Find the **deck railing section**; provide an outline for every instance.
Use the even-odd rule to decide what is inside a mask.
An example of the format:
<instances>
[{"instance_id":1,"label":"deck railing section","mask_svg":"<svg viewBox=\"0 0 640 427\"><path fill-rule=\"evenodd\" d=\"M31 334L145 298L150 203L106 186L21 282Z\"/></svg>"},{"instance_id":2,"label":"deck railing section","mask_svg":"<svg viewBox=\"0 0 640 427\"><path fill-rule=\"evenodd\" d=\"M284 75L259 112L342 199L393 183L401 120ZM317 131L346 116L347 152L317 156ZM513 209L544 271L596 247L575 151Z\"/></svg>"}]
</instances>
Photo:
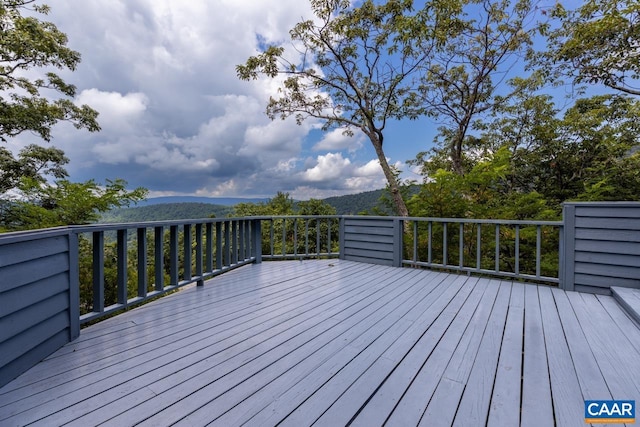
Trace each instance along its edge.
<instances>
[{"instance_id":1,"label":"deck railing section","mask_svg":"<svg viewBox=\"0 0 640 427\"><path fill-rule=\"evenodd\" d=\"M444 218L407 218L405 221L403 265L445 269L455 271L494 276L531 280L539 282L559 284L561 261L560 263L563 222L555 221L478 220L474 219Z\"/></svg>"},{"instance_id":2,"label":"deck railing section","mask_svg":"<svg viewBox=\"0 0 640 427\"><path fill-rule=\"evenodd\" d=\"M325 216L278 216L262 218L263 253L262 257L266 260L332 258L338 257L340 253L340 237L339 233L341 217L333 215Z\"/></svg>"},{"instance_id":3,"label":"deck railing section","mask_svg":"<svg viewBox=\"0 0 640 427\"><path fill-rule=\"evenodd\" d=\"M73 233L78 234L79 246L80 303L81 309L80 323L84 323L100 318L127 307L173 291L188 284L197 283L200 287L205 280L235 268L261 259L261 220L249 218L222 219L116 224L73 227ZM108 273L116 272L115 283L113 277L106 277L105 266L109 266ZM129 257L136 258L129 262Z\"/></svg>"}]
</instances>

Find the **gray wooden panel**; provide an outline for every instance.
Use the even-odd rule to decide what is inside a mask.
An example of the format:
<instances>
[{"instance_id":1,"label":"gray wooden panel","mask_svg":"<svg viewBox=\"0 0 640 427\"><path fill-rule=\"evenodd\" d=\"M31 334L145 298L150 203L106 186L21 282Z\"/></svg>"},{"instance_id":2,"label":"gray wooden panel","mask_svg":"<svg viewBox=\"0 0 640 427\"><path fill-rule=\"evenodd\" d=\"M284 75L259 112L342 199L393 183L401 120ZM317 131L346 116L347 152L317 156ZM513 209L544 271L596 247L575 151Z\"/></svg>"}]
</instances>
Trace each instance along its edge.
<instances>
[{"instance_id":1,"label":"gray wooden panel","mask_svg":"<svg viewBox=\"0 0 640 427\"><path fill-rule=\"evenodd\" d=\"M630 202L627 204L612 202L608 202L600 206L589 203L571 203L571 205L576 205L577 215L584 217L598 217L621 218L631 218L640 219L640 209L637 202Z\"/></svg>"},{"instance_id":2,"label":"gray wooden panel","mask_svg":"<svg viewBox=\"0 0 640 427\"><path fill-rule=\"evenodd\" d=\"M495 381L499 355L505 328L511 292L511 283L503 282L500 287L487 327L483 335L480 347L455 416L453 425L475 427L487 422L493 387Z\"/></svg>"},{"instance_id":3,"label":"gray wooden panel","mask_svg":"<svg viewBox=\"0 0 640 427\"><path fill-rule=\"evenodd\" d=\"M577 251L575 259L577 262L608 265L613 266L618 266L637 267L640 263L640 257L631 255L610 253L588 252L583 252Z\"/></svg>"},{"instance_id":4,"label":"gray wooden panel","mask_svg":"<svg viewBox=\"0 0 640 427\"><path fill-rule=\"evenodd\" d=\"M611 290L613 296L620 305L628 314L633 319L640 324L640 289L632 289L620 287L612 287Z\"/></svg>"},{"instance_id":5,"label":"gray wooden panel","mask_svg":"<svg viewBox=\"0 0 640 427\"><path fill-rule=\"evenodd\" d=\"M391 243L383 243L363 241L345 241L345 247L349 249L362 249L375 251L382 252L393 252L395 246Z\"/></svg>"},{"instance_id":6,"label":"gray wooden panel","mask_svg":"<svg viewBox=\"0 0 640 427\"><path fill-rule=\"evenodd\" d=\"M494 301L486 280L413 269L400 269L335 260L266 263L243 267L207 282L204 287L187 289L84 329L82 336L0 390L0 424L22 425L34 422L38 425L153 424L202 425L275 425L291 414L290 423L308 425L317 419L319 425L381 425L402 399L414 426L426 410L435 417L438 409L448 422L458 400L455 425L485 425L483 418L490 393L488 426L519 425L523 332L531 334L537 307L539 321L537 335L542 333L547 341L533 351L548 353L547 381L553 391L557 425L564 425L571 408L557 408L562 403L584 398L621 398L626 386L640 382L640 356L636 340L640 334L610 298L571 305L564 291L541 288L539 301L527 300L528 324L524 320L524 284L501 284ZM387 424L401 423L405 418L399 405ZM580 388L565 380L573 368ZM427 409L431 396L443 404ZM67 329L55 336L66 340Z\"/></svg>"},{"instance_id":7,"label":"gray wooden panel","mask_svg":"<svg viewBox=\"0 0 640 427\"><path fill-rule=\"evenodd\" d=\"M2 387L16 378L28 369L44 359L65 344L69 342L69 332L65 329L54 334L36 346L23 352L18 358L15 358L6 364L0 366L0 402L7 398L1 394L7 387ZM0 417L0 419L0 425L2 422Z\"/></svg>"},{"instance_id":8,"label":"gray wooden panel","mask_svg":"<svg viewBox=\"0 0 640 427\"><path fill-rule=\"evenodd\" d=\"M608 288L611 286L617 286L633 288L640 288L640 278L636 279L632 279L616 277L617 278L587 274L576 274L576 283L583 286L581 288L583 292L588 292L588 286L599 287L604 287Z\"/></svg>"},{"instance_id":9,"label":"gray wooden panel","mask_svg":"<svg viewBox=\"0 0 640 427\"><path fill-rule=\"evenodd\" d=\"M595 240L603 242L640 242L640 231L634 230L614 230L594 229L576 228L576 239ZM603 249L603 251L607 249Z\"/></svg>"},{"instance_id":10,"label":"gray wooden panel","mask_svg":"<svg viewBox=\"0 0 640 427\"><path fill-rule=\"evenodd\" d=\"M441 380L436 389L419 424L423 426L431 426L441 423L445 425L452 425L464 391L473 367L477 359L480 346L484 332L491 327L488 323L500 286L498 281L489 281L485 279L477 285L487 287L473 316L458 345L451 356L450 360Z\"/></svg>"},{"instance_id":11,"label":"gray wooden panel","mask_svg":"<svg viewBox=\"0 0 640 427\"><path fill-rule=\"evenodd\" d=\"M387 315L399 302L396 296L402 296L402 290L381 285L376 289L387 295L373 304L364 304L352 307L348 304L339 304L335 309L348 308L351 314L338 325L331 323L324 326L330 333L320 333L312 328L303 333L296 331L297 327L283 330L275 343L273 339L263 341L264 345L253 348L249 342L250 352L256 355L265 355L255 359L247 355L232 358L217 367L211 373L214 377L207 375L195 379L189 383L180 384L177 388L174 378L168 377L150 386L157 393L165 389L165 394L160 394L155 398L135 406L112 421L116 423L120 420L142 420L146 411L158 412L158 402L174 402L181 397L189 397L180 403L181 411L197 411L200 406L217 396L224 400L221 393L227 391L226 396L236 390L234 386L249 381L246 385L255 392L263 381L257 378L267 375L273 378L278 378L285 373L299 377L298 364L301 360L306 364L309 357L316 360L314 366L330 355L337 355L347 361L348 352L339 351L346 346L353 352L355 345L353 341L359 338L359 333L354 334L348 326L354 322L359 325L360 333L377 334L378 330L372 326L377 323L376 319L392 322L394 318ZM303 315L311 325L321 325L327 319L335 319L333 310L323 310L316 313L303 308ZM187 368L178 377L181 381L189 371L199 376L203 368L186 359ZM166 411L156 417L148 420L149 425L160 422L165 423L175 415L170 411ZM216 405L207 409L205 416L212 416L223 408L216 408L220 402L216 401ZM373 291L354 292L354 298L366 299L368 293ZM370 282L370 277L362 277L357 280L363 286ZM337 338L341 331L351 334L351 339ZM211 359L204 356L203 362L211 367ZM224 373L229 369L235 372L235 376L228 376ZM234 340L241 342L241 337L233 336ZM320 351L319 360L315 355L314 351ZM280 366L273 372L273 363ZM274 351L263 352L272 346ZM328 340L334 344L329 346L324 340ZM216 359L225 354L215 355ZM260 334L260 339L264 338L264 334ZM304 381L310 381L308 375ZM418 286L417 280L413 285ZM204 424L200 421L195 424Z\"/></svg>"},{"instance_id":12,"label":"gray wooden panel","mask_svg":"<svg viewBox=\"0 0 640 427\"><path fill-rule=\"evenodd\" d=\"M579 228L595 229L616 230L633 230L637 231L640 230L640 218L621 218L599 217L584 217L576 216L576 227ZM580 215L580 211L578 211L576 215Z\"/></svg>"},{"instance_id":13,"label":"gray wooden panel","mask_svg":"<svg viewBox=\"0 0 640 427\"><path fill-rule=\"evenodd\" d=\"M344 240L351 242L371 242L380 243L393 244L394 240L393 235L382 235L360 234L348 234Z\"/></svg>"},{"instance_id":14,"label":"gray wooden panel","mask_svg":"<svg viewBox=\"0 0 640 427\"><path fill-rule=\"evenodd\" d=\"M555 303L569 349L574 367L582 392L583 397L587 400L604 399L611 399L611 395L598 364L596 357L592 351L586 338L585 332L577 317L567 295L574 294L578 294L576 292L566 293L552 288Z\"/></svg>"},{"instance_id":15,"label":"gray wooden panel","mask_svg":"<svg viewBox=\"0 0 640 427\"><path fill-rule=\"evenodd\" d=\"M4 267L0 271L2 275L2 281L0 281L0 293L28 284L36 282L69 270L69 257L67 253L61 253L50 256Z\"/></svg>"},{"instance_id":16,"label":"gray wooden panel","mask_svg":"<svg viewBox=\"0 0 640 427\"><path fill-rule=\"evenodd\" d=\"M69 307L69 298L68 293L64 291L25 308L21 310L0 318L0 343L5 341L54 316L59 313L68 311Z\"/></svg>"},{"instance_id":17,"label":"gray wooden panel","mask_svg":"<svg viewBox=\"0 0 640 427\"><path fill-rule=\"evenodd\" d=\"M61 312L20 334L0 343L0 366L3 366L16 359L20 358L26 351L31 349L46 341L52 336L69 327L69 319L67 313Z\"/></svg>"},{"instance_id":18,"label":"gray wooden panel","mask_svg":"<svg viewBox=\"0 0 640 427\"><path fill-rule=\"evenodd\" d=\"M619 331L609 315L599 302L597 296L581 293L567 293L568 297L579 321L582 325L589 347L598 360L599 369L602 373L613 399L627 399L621 396L640 396L640 355ZM584 395L587 400L592 397Z\"/></svg>"},{"instance_id":19,"label":"gray wooden panel","mask_svg":"<svg viewBox=\"0 0 640 427\"><path fill-rule=\"evenodd\" d=\"M524 316L525 294L525 285L513 282L505 327L491 400L489 415L487 422L489 426L520 426L521 383Z\"/></svg>"},{"instance_id":20,"label":"gray wooden panel","mask_svg":"<svg viewBox=\"0 0 640 427\"><path fill-rule=\"evenodd\" d=\"M17 264L36 259L41 258L60 253L67 252L69 249L67 235L47 239L31 240L4 245L0 245L0 268L10 265Z\"/></svg>"},{"instance_id":21,"label":"gray wooden panel","mask_svg":"<svg viewBox=\"0 0 640 427\"><path fill-rule=\"evenodd\" d=\"M386 236L393 235L393 229L385 227L377 227L357 226L345 225L345 239L349 239L349 235L379 235Z\"/></svg>"},{"instance_id":22,"label":"gray wooden panel","mask_svg":"<svg viewBox=\"0 0 640 427\"><path fill-rule=\"evenodd\" d=\"M478 305L484 294L485 288L481 286L475 286L469 297L460 308L437 344L421 367L390 416L388 422L389 426L400 426L417 425L425 412L425 404L432 396L450 360L452 353L460 342L465 330L468 326Z\"/></svg>"},{"instance_id":23,"label":"gray wooden panel","mask_svg":"<svg viewBox=\"0 0 640 427\"><path fill-rule=\"evenodd\" d=\"M345 254L347 257L354 256L366 258L379 259L389 259L389 254L393 252L382 250L370 248L372 249L369 249L345 248Z\"/></svg>"},{"instance_id":24,"label":"gray wooden panel","mask_svg":"<svg viewBox=\"0 0 640 427\"><path fill-rule=\"evenodd\" d=\"M624 278L631 279L640 278L640 267L635 267L615 265L598 264L586 262L576 262L575 270L577 274L585 274L597 276L603 276L607 278L612 282L613 282L615 278ZM575 281L577 285L579 282ZM610 283L612 286L614 283Z\"/></svg>"},{"instance_id":25,"label":"gray wooden panel","mask_svg":"<svg viewBox=\"0 0 640 427\"><path fill-rule=\"evenodd\" d=\"M118 384L117 375L132 376L140 390L153 385L154 389L158 391L164 387L170 388L177 385L174 375L162 380L154 370L156 365L169 367L168 373L177 372L180 378L186 379L200 374L215 367L216 375L224 376L223 367L212 364L215 360L222 361L229 359L226 364L243 365L245 356L233 358L239 346L258 355L265 351L264 347L278 335L281 342L288 342L283 333L290 334L304 340L305 336L283 322L284 314L288 317L303 316L311 321L320 322L324 316L329 317L335 312L319 306L332 301L349 306L349 300L346 296L351 294L353 298L365 300L370 293L384 289L383 283L377 286L371 286L371 277L376 276L384 277L378 268L369 268L367 272L348 282L349 286L345 287L343 283L336 283L332 293L327 293L326 298L308 299L319 294L307 286L305 297L309 303L303 304L297 300L281 301L280 306L268 306L261 309L264 313L247 325L246 316L238 316L237 327L228 329L227 322L222 323L216 328L215 324L205 323L201 325L202 332L191 335L192 329L187 328L182 331L189 331L189 344L184 340L177 342L171 333L163 341L148 337L146 346L139 342L135 351L125 351L121 348L110 346L99 352L96 347L88 356L110 360L109 364L91 362L86 368L76 369L64 375L65 379L83 373L79 370L86 370L85 376L90 374L96 389L103 387L109 388ZM87 388L83 387L75 393L66 394L64 399L57 399L51 403L58 409L65 408L71 400L87 394ZM154 359L154 364L145 363L149 353L144 347L154 348L163 355ZM22 404L26 405L31 400L41 404L38 394L32 399L22 399ZM109 402L107 395L103 394L97 397L103 404ZM38 417L38 411L30 408L28 417ZM265 342L265 346L256 346L256 338ZM122 396L114 389L113 397L117 399ZM229 343L236 343L229 350L223 351ZM69 409L71 413L79 412L79 407ZM290 306L289 311L283 310L283 306ZM155 408L156 400L149 405ZM288 343L295 347L295 340ZM144 370L150 373L143 377ZM315 310L309 304L318 306ZM114 404L114 409L122 406ZM113 410L108 410L109 414L113 415ZM184 387L194 386L185 383ZM215 314L215 310L206 312ZM167 395L172 400L175 396ZM169 365L167 359L173 362ZM345 297L342 301L340 294ZM210 354L216 355L213 359Z\"/></svg>"},{"instance_id":26,"label":"gray wooden panel","mask_svg":"<svg viewBox=\"0 0 640 427\"><path fill-rule=\"evenodd\" d=\"M345 226L360 226L369 227L390 228L394 228L393 218L368 218L364 217L356 218L345 217Z\"/></svg>"},{"instance_id":27,"label":"gray wooden panel","mask_svg":"<svg viewBox=\"0 0 640 427\"><path fill-rule=\"evenodd\" d=\"M607 244L608 253L628 255L640 255L640 245L636 242L615 242L615 244ZM603 247L602 242L587 240L579 240L575 242L575 250L581 252L592 252L603 253Z\"/></svg>"},{"instance_id":28,"label":"gray wooden panel","mask_svg":"<svg viewBox=\"0 0 640 427\"><path fill-rule=\"evenodd\" d=\"M67 291L69 286L69 276L68 272L64 272L57 275L2 293L0 297L0 318L51 297L61 292Z\"/></svg>"},{"instance_id":29,"label":"gray wooden panel","mask_svg":"<svg viewBox=\"0 0 640 427\"><path fill-rule=\"evenodd\" d=\"M554 425L552 400L547 357L538 293L538 288L534 286L525 286L525 313L522 382L522 403L521 426L525 427L529 426Z\"/></svg>"},{"instance_id":30,"label":"gray wooden panel","mask_svg":"<svg viewBox=\"0 0 640 427\"><path fill-rule=\"evenodd\" d=\"M539 286L538 290L540 302L541 316L543 327L553 401L553 405L556 424L561 426L582 425L582 418L584 414L584 402L576 372L555 303L550 287Z\"/></svg>"}]
</instances>

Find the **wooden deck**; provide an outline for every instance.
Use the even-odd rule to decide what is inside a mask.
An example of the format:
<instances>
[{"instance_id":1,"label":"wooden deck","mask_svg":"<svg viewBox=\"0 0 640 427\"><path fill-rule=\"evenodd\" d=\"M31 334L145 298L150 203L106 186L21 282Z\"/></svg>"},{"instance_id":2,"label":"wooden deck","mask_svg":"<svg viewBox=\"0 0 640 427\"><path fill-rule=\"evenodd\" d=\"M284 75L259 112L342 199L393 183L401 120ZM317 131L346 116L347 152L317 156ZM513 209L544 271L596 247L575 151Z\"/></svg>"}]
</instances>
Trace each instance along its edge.
<instances>
[{"instance_id":1,"label":"wooden deck","mask_svg":"<svg viewBox=\"0 0 640 427\"><path fill-rule=\"evenodd\" d=\"M612 297L561 291L553 288L411 269L402 269L335 260L312 261L268 262L243 267L209 281L204 287L187 289L83 330L80 338L66 346L0 390L0 426L27 425L138 425L302 426L308 425L473 426L584 426L584 399L640 399L640 330Z\"/></svg>"}]
</instances>

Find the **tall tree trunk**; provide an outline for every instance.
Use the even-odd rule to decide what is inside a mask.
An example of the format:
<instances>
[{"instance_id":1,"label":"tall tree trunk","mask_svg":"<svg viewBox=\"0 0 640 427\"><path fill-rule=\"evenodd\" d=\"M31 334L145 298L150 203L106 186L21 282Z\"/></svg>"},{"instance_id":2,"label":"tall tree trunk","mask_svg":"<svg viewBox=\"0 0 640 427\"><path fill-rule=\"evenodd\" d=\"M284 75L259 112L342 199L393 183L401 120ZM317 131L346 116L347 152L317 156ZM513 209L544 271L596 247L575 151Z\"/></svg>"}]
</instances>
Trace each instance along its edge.
<instances>
[{"instance_id":1,"label":"tall tree trunk","mask_svg":"<svg viewBox=\"0 0 640 427\"><path fill-rule=\"evenodd\" d=\"M374 148L383 171L388 183L394 205L399 215L407 218L409 215L408 209L402 197L399 186L384 153L382 145L382 137L374 133L366 132Z\"/></svg>"}]
</instances>

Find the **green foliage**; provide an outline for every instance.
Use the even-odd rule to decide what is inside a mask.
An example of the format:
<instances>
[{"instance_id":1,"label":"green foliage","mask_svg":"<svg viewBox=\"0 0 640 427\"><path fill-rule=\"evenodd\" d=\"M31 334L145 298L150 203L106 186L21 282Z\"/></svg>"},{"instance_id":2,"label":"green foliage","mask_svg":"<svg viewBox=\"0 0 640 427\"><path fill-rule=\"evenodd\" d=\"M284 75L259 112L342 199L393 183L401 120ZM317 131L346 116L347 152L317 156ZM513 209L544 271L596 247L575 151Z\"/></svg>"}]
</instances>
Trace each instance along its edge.
<instances>
[{"instance_id":1,"label":"green foliage","mask_svg":"<svg viewBox=\"0 0 640 427\"><path fill-rule=\"evenodd\" d=\"M415 11L411 1L391 0L380 4L369 0L354 8L348 0L319 0L311 2L316 19L300 22L290 32L292 40L302 53L294 63L281 46L269 46L259 55L249 58L245 64L237 66L238 77L248 81L262 75L274 78L281 74L286 77L276 97L272 97L267 107L267 114L272 118L294 116L299 123L309 116L324 121L323 129L343 128L346 134L352 134L354 130L360 130L369 138L385 175L396 210L401 215L407 216L408 212L392 170L387 161L383 148L385 127L390 119L415 118L425 113L416 91L419 75L451 33L458 31L459 2L452 0L429 1L422 10Z\"/></svg>"},{"instance_id":2,"label":"green foliage","mask_svg":"<svg viewBox=\"0 0 640 427\"><path fill-rule=\"evenodd\" d=\"M76 92L75 86L67 83L52 70L56 68L74 70L80 61L80 54L66 46L68 41L66 35L57 29L55 25L32 16L23 16L23 12L29 8L35 14L46 15L50 9L45 5L35 5L33 0L3 0L0 4L0 142L26 131L34 132L46 141L51 140L51 127L60 121L70 121L75 127L96 131L100 129L96 120L98 113L87 105L77 106L66 97L73 98ZM44 76L37 78L29 78L34 69L42 69ZM56 99L51 100L43 91L50 91L56 95Z\"/></svg>"},{"instance_id":3,"label":"green foliage","mask_svg":"<svg viewBox=\"0 0 640 427\"><path fill-rule=\"evenodd\" d=\"M147 190L140 188L130 191L126 190L126 181L120 179L108 180L105 185L99 185L93 179L82 183L74 183L67 180L57 180L52 184L42 184L33 179L23 179L18 187L22 195L22 199L5 202L5 207L0 216L0 222L5 229L10 230L36 229L68 225L85 224L97 221L99 214L115 207L126 206L133 202L144 199Z\"/></svg>"},{"instance_id":4,"label":"green foliage","mask_svg":"<svg viewBox=\"0 0 640 427\"><path fill-rule=\"evenodd\" d=\"M586 0L576 10L568 11L558 2L551 12L551 16L560 23L558 28L545 27L543 33L549 36L549 50L540 56L539 60L549 75L556 78L567 77L576 84L592 84L599 83L621 92L640 96L640 88L636 82L640 77L640 56L636 53L640 42L640 4L635 0Z\"/></svg>"},{"instance_id":5,"label":"green foliage","mask_svg":"<svg viewBox=\"0 0 640 427\"><path fill-rule=\"evenodd\" d=\"M24 230L94 222L98 219L100 213L141 200L146 196L147 190L140 187L128 192L124 179L108 180L103 186L92 180L81 183L75 183L63 178L68 175L64 166L68 161L61 150L52 147L46 148L30 145L20 151L16 159L7 149L0 149L0 164L1 168L0 181L0 231Z\"/></svg>"},{"instance_id":6,"label":"green foliage","mask_svg":"<svg viewBox=\"0 0 640 427\"><path fill-rule=\"evenodd\" d=\"M448 166L459 175L465 172L465 154L463 149L476 120L491 113L496 107L516 94L518 87L512 87L509 91L503 83L506 72L518 62L522 61L531 45L531 34L534 28L526 29L536 9L530 0L481 0L462 2L463 11L467 14L458 23L460 30L446 38L438 54L434 56L426 68L420 90L421 98L428 114L438 119L441 124L438 137L439 150L450 159Z\"/></svg>"}]
</instances>

